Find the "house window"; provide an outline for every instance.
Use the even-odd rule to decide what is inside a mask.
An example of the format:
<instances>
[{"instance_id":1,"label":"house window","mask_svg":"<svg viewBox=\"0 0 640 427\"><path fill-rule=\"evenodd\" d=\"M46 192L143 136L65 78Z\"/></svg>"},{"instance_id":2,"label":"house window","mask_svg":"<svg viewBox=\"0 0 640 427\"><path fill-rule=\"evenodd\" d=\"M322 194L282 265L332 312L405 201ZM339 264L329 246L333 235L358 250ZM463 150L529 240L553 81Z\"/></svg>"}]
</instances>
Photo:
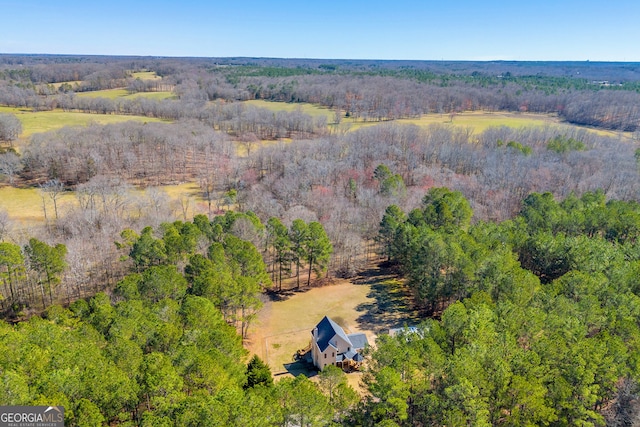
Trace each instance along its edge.
<instances>
[{"instance_id":1,"label":"house window","mask_svg":"<svg viewBox=\"0 0 640 427\"><path fill-rule=\"evenodd\" d=\"M332 357L335 357L335 353L333 351L332 353Z\"/></svg>"},{"instance_id":2,"label":"house window","mask_svg":"<svg viewBox=\"0 0 640 427\"><path fill-rule=\"evenodd\" d=\"M327 354L324 354L324 358L326 359L327 358Z\"/></svg>"}]
</instances>

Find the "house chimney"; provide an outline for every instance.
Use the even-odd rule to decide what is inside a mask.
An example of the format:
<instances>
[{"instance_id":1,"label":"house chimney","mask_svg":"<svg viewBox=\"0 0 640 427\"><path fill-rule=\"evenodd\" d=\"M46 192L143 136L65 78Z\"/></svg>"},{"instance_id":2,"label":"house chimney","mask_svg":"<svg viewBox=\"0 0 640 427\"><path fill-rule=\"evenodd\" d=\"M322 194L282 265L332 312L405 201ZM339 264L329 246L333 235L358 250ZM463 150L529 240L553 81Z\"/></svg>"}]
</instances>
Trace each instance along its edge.
<instances>
[{"instance_id":1,"label":"house chimney","mask_svg":"<svg viewBox=\"0 0 640 427\"><path fill-rule=\"evenodd\" d=\"M313 330L313 336L314 342L317 342L318 340L318 329L316 326Z\"/></svg>"}]
</instances>

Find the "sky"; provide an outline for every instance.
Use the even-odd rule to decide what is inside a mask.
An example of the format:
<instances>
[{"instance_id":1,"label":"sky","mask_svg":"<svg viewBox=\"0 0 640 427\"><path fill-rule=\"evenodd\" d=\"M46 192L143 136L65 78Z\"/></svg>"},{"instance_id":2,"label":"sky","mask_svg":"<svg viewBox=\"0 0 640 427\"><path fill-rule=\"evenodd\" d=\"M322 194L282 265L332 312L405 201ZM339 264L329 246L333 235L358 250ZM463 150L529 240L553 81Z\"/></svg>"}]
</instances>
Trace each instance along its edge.
<instances>
[{"instance_id":1,"label":"sky","mask_svg":"<svg viewBox=\"0 0 640 427\"><path fill-rule=\"evenodd\" d=\"M0 0L0 53L82 54L193 57L264 57L287 58L430 60L640 61L640 0L595 1L591 0L457 0L386 0L325 0L321 2L282 0L212 0L208 1L128 0L91 1L65 0Z\"/></svg>"}]
</instances>

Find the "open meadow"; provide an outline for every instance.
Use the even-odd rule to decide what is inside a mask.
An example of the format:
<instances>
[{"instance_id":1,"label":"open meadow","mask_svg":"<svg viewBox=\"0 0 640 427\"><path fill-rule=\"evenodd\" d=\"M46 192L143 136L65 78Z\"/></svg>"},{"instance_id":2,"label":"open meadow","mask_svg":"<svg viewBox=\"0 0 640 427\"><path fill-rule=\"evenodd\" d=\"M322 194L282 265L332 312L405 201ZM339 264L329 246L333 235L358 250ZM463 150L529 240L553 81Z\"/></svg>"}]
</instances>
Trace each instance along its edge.
<instances>
[{"instance_id":1,"label":"open meadow","mask_svg":"<svg viewBox=\"0 0 640 427\"><path fill-rule=\"evenodd\" d=\"M93 114L78 112L66 112L61 110L34 112L29 109L0 106L0 112L15 114L23 125L23 132L17 142L17 149L34 133L52 131L67 126L86 126L92 123L107 124L129 121L148 122L161 122L161 119L127 115L115 115ZM556 115L544 114L497 112L465 112L453 115L430 114L414 119L400 119L396 123L423 126L435 124L458 126L471 129L475 133L479 133L493 126L523 127L528 126L553 126L562 124ZM28 226L42 223L44 219L43 203L39 191L34 188L18 188L0 187L0 208L8 213L11 218L23 226ZM206 204L199 192L198 185L194 182L162 187L172 204L172 210L182 217L192 218L196 213L206 213ZM305 103L300 104L255 100L245 102L249 105L274 111L293 111L297 110L316 117L324 115L331 124L335 113L327 108ZM113 98L128 95L125 89L115 89L105 91L87 92L79 96L105 96ZM75 197L73 191L67 191L60 200L59 211L64 212L75 206ZM360 127L379 124L379 122L356 122L346 117L340 125L343 129L354 130ZM149 96L172 95L168 92L152 92L133 95L137 96ZM603 134L621 134L603 130L591 130ZM246 155L244 148L238 145L238 155ZM264 141L263 144L270 144L274 141Z\"/></svg>"},{"instance_id":2,"label":"open meadow","mask_svg":"<svg viewBox=\"0 0 640 427\"><path fill-rule=\"evenodd\" d=\"M175 97L173 93L169 91L145 92L130 93L127 89L105 89L107 90L90 91L77 93L76 96L84 98L104 98L113 100L116 99L126 99L145 98L157 100L167 99L171 99Z\"/></svg>"},{"instance_id":3,"label":"open meadow","mask_svg":"<svg viewBox=\"0 0 640 427\"><path fill-rule=\"evenodd\" d=\"M143 71L136 71L131 73L131 77L142 80L159 80L163 77L157 75L155 71L141 70Z\"/></svg>"},{"instance_id":4,"label":"open meadow","mask_svg":"<svg viewBox=\"0 0 640 427\"><path fill-rule=\"evenodd\" d=\"M248 101L244 101L244 104L255 107L267 109L275 112L280 111L292 112L298 110L313 117L323 116L327 117L327 122L332 123L335 114L334 111L322 106L306 103L294 103L276 102L261 100L250 100Z\"/></svg>"},{"instance_id":5,"label":"open meadow","mask_svg":"<svg viewBox=\"0 0 640 427\"><path fill-rule=\"evenodd\" d=\"M40 188L17 188L0 185L0 211L5 211L18 228L27 228L44 223L45 219L44 209L46 208L49 219L54 218L54 205L50 197L45 194L44 201ZM169 203L168 207L176 218L191 220L196 214L207 214L207 204L201 195L198 184L190 182L157 187L159 191L165 195ZM57 204L59 215L62 216L78 206L75 191L64 191L59 197ZM137 207L133 202L142 200L145 191L133 188L130 192L130 212L133 216Z\"/></svg>"},{"instance_id":6,"label":"open meadow","mask_svg":"<svg viewBox=\"0 0 640 427\"><path fill-rule=\"evenodd\" d=\"M15 222L19 228L26 228L44 223L45 219L43 205L43 201L40 190L36 188L17 188L6 186L0 186L0 211L4 211L8 214L10 219ZM57 202L59 211L64 212L76 204L75 198L72 192L66 192L62 194ZM47 209L47 213L50 218L54 218L54 208L52 202L45 196L44 202Z\"/></svg>"},{"instance_id":7,"label":"open meadow","mask_svg":"<svg viewBox=\"0 0 640 427\"><path fill-rule=\"evenodd\" d=\"M429 126L433 124L438 124L468 128L475 134L479 134L492 127L499 127L504 126L514 128L537 126L566 126L583 128L600 135L621 138L630 139L632 135L628 132L613 131L602 129L598 129L574 125L563 122L556 114L552 114L517 112L464 111L453 115L435 113L422 115L418 118L392 120L400 124L411 124L419 126ZM289 112L298 110L313 117L325 116L330 129L334 131L352 131L363 127L374 126L381 123L377 121L364 121L351 118L343 117L340 124L335 124L335 111L322 106L305 103L295 103L273 102L261 100L251 100L244 103L259 108L264 108L274 111L285 111Z\"/></svg>"},{"instance_id":8,"label":"open meadow","mask_svg":"<svg viewBox=\"0 0 640 427\"><path fill-rule=\"evenodd\" d=\"M164 121L160 119L129 115L105 114L94 114L79 112L69 112L61 110L45 111L35 112L29 109L0 106L0 113L7 113L14 114L22 123L23 131L19 138L25 139L33 134L56 130L67 126L71 127L86 126L92 123L105 124L121 123L126 121L149 122L160 122Z\"/></svg>"}]
</instances>

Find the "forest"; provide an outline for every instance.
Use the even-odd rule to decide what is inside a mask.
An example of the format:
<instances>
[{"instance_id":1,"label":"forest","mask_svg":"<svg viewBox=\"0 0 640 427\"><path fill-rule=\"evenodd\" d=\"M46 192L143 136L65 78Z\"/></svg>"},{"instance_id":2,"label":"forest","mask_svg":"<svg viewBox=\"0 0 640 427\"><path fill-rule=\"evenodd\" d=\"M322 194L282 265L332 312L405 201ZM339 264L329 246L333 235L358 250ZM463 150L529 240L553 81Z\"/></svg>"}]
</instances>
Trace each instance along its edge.
<instances>
[{"instance_id":1,"label":"forest","mask_svg":"<svg viewBox=\"0 0 640 427\"><path fill-rule=\"evenodd\" d=\"M175 58L24 55L0 55L0 186L37 191L44 220L26 225L0 208L0 305L2 312L0 401L6 404L64 405L67 425L281 425L470 425L631 426L640 421L640 288L638 284L640 215L640 63L590 63L297 60L250 58ZM353 390L340 370L327 369L312 381L303 376L273 380L269 367L242 347L267 294L282 292L283 282L306 288L322 277L354 277L378 260L405 282L422 317L421 325L396 336L381 335L369 353L361 394ZM26 135L25 115L49 111L142 117L150 120L62 127ZM456 124L457 116L472 112L547 115L558 122L520 126L496 125L480 131ZM201 204L199 214L186 195L171 196L161 188L193 182ZM168 93L167 98L84 96L125 88L128 94ZM275 110L246 103L255 99L297 105L293 110ZM446 122L420 126L420 117L436 114ZM302 109L312 103L322 114Z\"/></svg>"}]
</instances>

